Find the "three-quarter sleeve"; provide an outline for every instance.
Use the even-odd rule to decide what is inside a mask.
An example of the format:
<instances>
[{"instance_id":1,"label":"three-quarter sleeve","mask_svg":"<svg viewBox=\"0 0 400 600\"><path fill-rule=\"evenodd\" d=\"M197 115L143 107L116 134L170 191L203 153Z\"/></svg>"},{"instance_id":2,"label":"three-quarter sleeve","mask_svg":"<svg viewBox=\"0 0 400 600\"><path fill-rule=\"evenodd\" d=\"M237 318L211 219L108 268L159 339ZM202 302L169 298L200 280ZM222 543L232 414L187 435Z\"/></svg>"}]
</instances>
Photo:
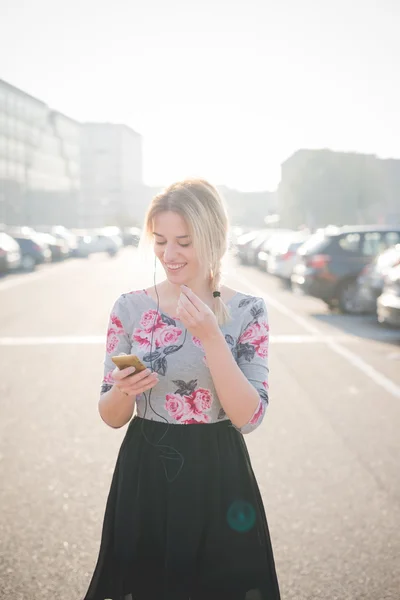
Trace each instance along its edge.
<instances>
[{"instance_id":1,"label":"three-quarter sleeve","mask_svg":"<svg viewBox=\"0 0 400 600\"><path fill-rule=\"evenodd\" d=\"M130 354L131 350L131 341L129 331L129 316L126 304L126 296L122 295L116 301L110 313L107 331L106 342L106 349L104 363L104 373L101 388L101 394L103 394L111 389L114 382L112 376L115 366L112 361L112 357L121 354Z\"/></svg>"},{"instance_id":2,"label":"three-quarter sleeve","mask_svg":"<svg viewBox=\"0 0 400 600\"><path fill-rule=\"evenodd\" d=\"M255 430L261 423L264 417L268 403L268 379L269 369L268 364L269 330L267 309L263 298L254 298L243 301L247 303L245 316L241 332L237 342L236 351L236 359L238 365L248 380L254 387L257 391L259 395L259 403L256 410L248 423L240 428L241 433L246 434Z\"/></svg>"}]
</instances>

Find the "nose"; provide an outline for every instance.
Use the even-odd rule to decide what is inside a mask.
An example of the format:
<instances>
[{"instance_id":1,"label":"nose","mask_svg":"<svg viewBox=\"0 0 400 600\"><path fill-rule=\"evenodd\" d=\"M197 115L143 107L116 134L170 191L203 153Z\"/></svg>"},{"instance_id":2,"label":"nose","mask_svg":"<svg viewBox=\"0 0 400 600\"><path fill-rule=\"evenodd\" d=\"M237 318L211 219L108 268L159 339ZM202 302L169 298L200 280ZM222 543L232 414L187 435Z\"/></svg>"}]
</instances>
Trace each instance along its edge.
<instances>
[{"instance_id":1,"label":"nose","mask_svg":"<svg viewBox=\"0 0 400 600\"><path fill-rule=\"evenodd\" d=\"M164 250L164 254L163 256L164 262L168 263L172 263L176 261L177 261L178 255L177 251L175 246L167 244Z\"/></svg>"}]
</instances>

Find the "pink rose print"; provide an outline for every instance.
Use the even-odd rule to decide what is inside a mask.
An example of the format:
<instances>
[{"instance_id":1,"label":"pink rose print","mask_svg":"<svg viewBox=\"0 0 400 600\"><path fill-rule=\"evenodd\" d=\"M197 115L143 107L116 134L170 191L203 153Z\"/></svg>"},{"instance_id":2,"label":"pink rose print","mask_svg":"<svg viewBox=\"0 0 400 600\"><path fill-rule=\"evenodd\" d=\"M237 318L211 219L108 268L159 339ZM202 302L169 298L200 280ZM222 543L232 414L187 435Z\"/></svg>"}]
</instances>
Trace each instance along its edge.
<instances>
[{"instance_id":1,"label":"pink rose print","mask_svg":"<svg viewBox=\"0 0 400 600\"><path fill-rule=\"evenodd\" d=\"M182 330L176 327L172 326L166 326L163 328L158 330L156 338L156 346L161 347L175 344L182 333Z\"/></svg>"},{"instance_id":2,"label":"pink rose print","mask_svg":"<svg viewBox=\"0 0 400 600\"><path fill-rule=\"evenodd\" d=\"M173 394L167 394L165 404L165 408L173 418L183 424L191 424L208 423L212 420L209 415L204 413L210 411L213 398L212 397L211 391L203 388L198 388L189 395Z\"/></svg>"},{"instance_id":3,"label":"pink rose print","mask_svg":"<svg viewBox=\"0 0 400 600\"><path fill-rule=\"evenodd\" d=\"M259 338L253 345L255 346L256 350L256 354L262 358L264 358L268 357L268 336L266 336Z\"/></svg>"},{"instance_id":4,"label":"pink rose print","mask_svg":"<svg viewBox=\"0 0 400 600\"><path fill-rule=\"evenodd\" d=\"M155 309L151 309L145 312L144 312L140 320L141 327L147 331L151 331L154 325L155 330L165 325L162 320L160 315Z\"/></svg>"},{"instance_id":5,"label":"pink rose print","mask_svg":"<svg viewBox=\"0 0 400 600\"><path fill-rule=\"evenodd\" d=\"M182 333L182 330L172 325L169 325L163 321L160 315L154 309L150 309L143 314L140 320L141 327L135 329L132 338L139 344L140 348L146 350L150 349L152 337L155 348L159 348L175 344ZM154 325L154 332L153 329L153 323Z\"/></svg>"},{"instance_id":6,"label":"pink rose print","mask_svg":"<svg viewBox=\"0 0 400 600\"><path fill-rule=\"evenodd\" d=\"M178 421L182 421L184 417L189 418L191 417L191 406L186 396L182 396L179 394L167 394L166 398L165 407L171 417L175 418Z\"/></svg>"},{"instance_id":7,"label":"pink rose print","mask_svg":"<svg viewBox=\"0 0 400 600\"><path fill-rule=\"evenodd\" d=\"M212 401L212 396L210 390L205 389L201 388L197 388L199 389L195 390L191 397L193 406L197 413L201 413L210 409Z\"/></svg>"},{"instance_id":8,"label":"pink rose print","mask_svg":"<svg viewBox=\"0 0 400 600\"><path fill-rule=\"evenodd\" d=\"M195 336L193 336L192 339L193 344L197 347L204 352L204 349L201 343L200 339ZM206 361L206 356L203 357L203 362L208 369L207 359Z\"/></svg>"},{"instance_id":9,"label":"pink rose print","mask_svg":"<svg viewBox=\"0 0 400 600\"><path fill-rule=\"evenodd\" d=\"M148 331L136 329L134 333L133 334L132 339L138 343L141 349L145 349L146 350L150 349L151 343L151 339L152 335L151 332L146 332Z\"/></svg>"},{"instance_id":10,"label":"pink rose print","mask_svg":"<svg viewBox=\"0 0 400 600\"><path fill-rule=\"evenodd\" d=\"M107 336L106 349L107 353L111 353L115 350L118 345L119 341L119 335L124 333L123 325L119 317L113 312L110 317L110 323L109 328L107 332Z\"/></svg>"},{"instance_id":11,"label":"pink rose print","mask_svg":"<svg viewBox=\"0 0 400 600\"><path fill-rule=\"evenodd\" d=\"M193 336L192 339L193 344L197 347L204 351L203 348L203 347L199 338L195 336Z\"/></svg>"},{"instance_id":12,"label":"pink rose print","mask_svg":"<svg viewBox=\"0 0 400 600\"><path fill-rule=\"evenodd\" d=\"M262 384L267 391L268 391L269 387L269 384L267 380L266 380L262 382Z\"/></svg>"},{"instance_id":13,"label":"pink rose print","mask_svg":"<svg viewBox=\"0 0 400 600\"><path fill-rule=\"evenodd\" d=\"M104 378L103 382L106 383L114 383L114 380L112 375L113 371L109 371Z\"/></svg>"},{"instance_id":14,"label":"pink rose print","mask_svg":"<svg viewBox=\"0 0 400 600\"><path fill-rule=\"evenodd\" d=\"M244 344L249 343L255 347L255 351L257 355L263 358L268 356L269 328L268 324L264 321L258 323L254 323L248 326L239 339L239 343Z\"/></svg>"},{"instance_id":15,"label":"pink rose print","mask_svg":"<svg viewBox=\"0 0 400 600\"><path fill-rule=\"evenodd\" d=\"M107 334L106 351L109 355L110 354L115 350L119 343L118 332L117 330L111 327L108 331Z\"/></svg>"},{"instance_id":16,"label":"pink rose print","mask_svg":"<svg viewBox=\"0 0 400 600\"><path fill-rule=\"evenodd\" d=\"M260 400L259 407L256 412L252 418L250 422L251 425L253 425L257 423L261 417L264 411L264 406L262 402Z\"/></svg>"},{"instance_id":17,"label":"pink rose print","mask_svg":"<svg viewBox=\"0 0 400 600\"><path fill-rule=\"evenodd\" d=\"M184 424L206 424L210 422L210 420L211 420L209 415L204 415L200 416L196 416L191 419L184 421Z\"/></svg>"},{"instance_id":18,"label":"pink rose print","mask_svg":"<svg viewBox=\"0 0 400 600\"><path fill-rule=\"evenodd\" d=\"M123 326L121 321L117 315L113 313L112 312L110 319L112 325L113 325L117 328L123 330Z\"/></svg>"}]
</instances>

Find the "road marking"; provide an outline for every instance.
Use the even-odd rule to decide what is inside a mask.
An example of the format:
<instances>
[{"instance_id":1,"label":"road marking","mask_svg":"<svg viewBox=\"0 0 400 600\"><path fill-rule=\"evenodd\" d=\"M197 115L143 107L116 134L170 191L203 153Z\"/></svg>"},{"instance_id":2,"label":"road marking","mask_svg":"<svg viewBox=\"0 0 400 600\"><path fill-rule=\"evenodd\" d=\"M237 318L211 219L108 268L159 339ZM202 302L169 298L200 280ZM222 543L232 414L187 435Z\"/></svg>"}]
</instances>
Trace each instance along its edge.
<instances>
[{"instance_id":1,"label":"road marking","mask_svg":"<svg viewBox=\"0 0 400 600\"><path fill-rule=\"evenodd\" d=\"M0 338L0 346L29 346L52 345L93 345L100 344L104 345L106 340L105 336L44 336L42 337L4 337Z\"/></svg>"},{"instance_id":2,"label":"road marking","mask_svg":"<svg viewBox=\"0 0 400 600\"><path fill-rule=\"evenodd\" d=\"M353 366L357 368L378 385L396 398L400 398L400 386L378 371L372 366L350 350L342 345L333 336L321 336L320 330L306 319L298 315L279 301L272 297L250 281L245 277L240 274L235 273L235 278L242 282L252 293L264 299L268 305L274 307L277 311L286 316L298 324L311 334L319 338L325 339L325 344L333 351L347 360Z\"/></svg>"},{"instance_id":3,"label":"road marking","mask_svg":"<svg viewBox=\"0 0 400 600\"><path fill-rule=\"evenodd\" d=\"M4 347L17 346L67 345L105 345L106 341L106 336L65 336L21 337L16 336L14 337L4 337L0 338L0 346ZM331 339L331 336L297 335L286 335L270 335L270 342L274 344L293 344L316 343L325 344ZM344 335L338 339L347 339Z\"/></svg>"},{"instance_id":4,"label":"road marking","mask_svg":"<svg viewBox=\"0 0 400 600\"><path fill-rule=\"evenodd\" d=\"M361 371L372 380L394 396L400 399L400 387L394 382L378 371L350 350L347 348L336 342L331 340L326 344L338 354L345 358L348 362Z\"/></svg>"}]
</instances>

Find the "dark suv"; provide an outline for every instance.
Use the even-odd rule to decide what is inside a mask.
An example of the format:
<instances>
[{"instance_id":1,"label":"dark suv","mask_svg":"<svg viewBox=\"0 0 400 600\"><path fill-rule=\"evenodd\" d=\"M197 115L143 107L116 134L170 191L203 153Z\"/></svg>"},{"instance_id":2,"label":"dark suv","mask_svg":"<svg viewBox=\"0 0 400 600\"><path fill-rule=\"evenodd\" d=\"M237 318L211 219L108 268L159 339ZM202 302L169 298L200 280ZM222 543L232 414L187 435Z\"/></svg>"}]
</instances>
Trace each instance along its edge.
<instances>
[{"instance_id":1,"label":"dark suv","mask_svg":"<svg viewBox=\"0 0 400 600\"><path fill-rule=\"evenodd\" d=\"M20 246L22 257L21 264L23 271L33 271L36 265L51 261L51 252L48 246L44 243L35 235L23 235L19 234L13 236Z\"/></svg>"},{"instance_id":2,"label":"dark suv","mask_svg":"<svg viewBox=\"0 0 400 600\"><path fill-rule=\"evenodd\" d=\"M297 252L298 258L291 278L293 289L302 290L307 294L322 299L332 308L338 306L341 311L347 313L356 313L361 312L358 299L358 292L357 279L363 268L385 249L400 242L400 226L347 226L331 230L327 229L313 235Z\"/></svg>"}]
</instances>

